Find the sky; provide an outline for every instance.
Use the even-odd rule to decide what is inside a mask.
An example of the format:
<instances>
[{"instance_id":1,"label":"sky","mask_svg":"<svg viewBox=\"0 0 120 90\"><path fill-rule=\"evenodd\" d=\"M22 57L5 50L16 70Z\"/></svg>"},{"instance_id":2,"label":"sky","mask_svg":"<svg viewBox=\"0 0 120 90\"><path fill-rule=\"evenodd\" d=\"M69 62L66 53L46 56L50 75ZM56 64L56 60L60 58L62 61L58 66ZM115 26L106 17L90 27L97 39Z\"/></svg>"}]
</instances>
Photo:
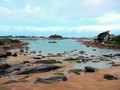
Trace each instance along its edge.
<instances>
[{"instance_id":1,"label":"sky","mask_svg":"<svg viewBox=\"0 0 120 90\"><path fill-rule=\"evenodd\" d=\"M105 31L110 30L110 33L116 34L120 34L120 0L0 0L0 35L25 35L30 36L28 35L44 36L48 36L52 34L58 34L63 35L69 37L91 37L96 35L101 32Z\"/></svg>"}]
</instances>

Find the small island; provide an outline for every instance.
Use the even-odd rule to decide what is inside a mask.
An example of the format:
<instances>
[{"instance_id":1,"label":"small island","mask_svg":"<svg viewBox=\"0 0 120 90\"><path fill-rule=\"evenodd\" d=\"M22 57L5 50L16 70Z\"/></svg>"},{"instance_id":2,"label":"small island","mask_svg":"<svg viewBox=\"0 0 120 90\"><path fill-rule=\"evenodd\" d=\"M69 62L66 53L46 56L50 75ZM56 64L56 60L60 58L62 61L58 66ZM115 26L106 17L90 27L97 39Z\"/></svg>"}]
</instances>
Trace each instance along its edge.
<instances>
[{"instance_id":1,"label":"small island","mask_svg":"<svg viewBox=\"0 0 120 90\"><path fill-rule=\"evenodd\" d=\"M50 34L49 39L56 39L59 40L64 38L60 35L54 34L55 35L51 35Z\"/></svg>"}]
</instances>

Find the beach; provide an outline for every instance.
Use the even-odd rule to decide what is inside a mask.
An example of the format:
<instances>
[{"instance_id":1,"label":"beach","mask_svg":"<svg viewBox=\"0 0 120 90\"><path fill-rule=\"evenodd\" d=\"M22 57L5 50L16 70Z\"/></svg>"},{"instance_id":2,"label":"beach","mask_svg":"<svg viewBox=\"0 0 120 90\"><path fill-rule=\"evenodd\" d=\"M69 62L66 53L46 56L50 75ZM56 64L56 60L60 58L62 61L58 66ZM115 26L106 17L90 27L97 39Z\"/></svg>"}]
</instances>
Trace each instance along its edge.
<instances>
[{"instance_id":1,"label":"beach","mask_svg":"<svg viewBox=\"0 0 120 90\"><path fill-rule=\"evenodd\" d=\"M85 72L86 73L80 73L82 74L78 75L71 73L66 73L68 70L72 68L73 64L67 62L59 65L65 66L66 67L57 70L64 70L64 75L66 75L68 79L67 81L63 81L55 82L51 84L40 83L36 84L33 83L34 80L39 77L46 77L55 76L54 71L52 71L44 73L39 73L31 74L29 75L31 76L26 79L30 82L21 82L8 84L2 85L0 86L0 90L75 90L73 89L78 90L107 90L105 89L114 90L120 90L120 67L113 67L102 69L101 69L98 71L93 73L89 73ZM27 60L30 62L34 62L36 60L29 56L19 55L16 57L9 57L7 61L7 63L11 64L20 63ZM11 79L18 79L22 77L24 77L24 75L17 75L19 76L15 76L7 77L8 76L2 77L0 78L0 82L4 82ZM104 79L104 74L111 74L118 75L119 79L117 80L108 80ZM49 57L50 60L51 59L56 59L60 61L64 59L64 57ZM44 59L48 59L49 58L44 58ZM34 66L29 66L32 67Z\"/></svg>"}]
</instances>

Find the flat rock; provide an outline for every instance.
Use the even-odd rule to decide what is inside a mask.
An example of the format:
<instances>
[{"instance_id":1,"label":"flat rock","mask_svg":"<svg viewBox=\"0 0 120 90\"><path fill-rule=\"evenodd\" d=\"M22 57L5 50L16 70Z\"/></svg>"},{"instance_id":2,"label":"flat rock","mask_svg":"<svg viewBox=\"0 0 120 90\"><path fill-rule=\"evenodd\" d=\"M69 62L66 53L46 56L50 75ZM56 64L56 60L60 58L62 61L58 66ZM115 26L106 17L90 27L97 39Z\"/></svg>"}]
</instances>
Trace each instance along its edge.
<instances>
[{"instance_id":1,"label":"flat rock","mask_svg":"<svg viewBox=\"0 0 120 90\"><path fill-rule=\"evenodd\" d=\"M40 83L52 83L58 81L67 81L67 77L65 76L52 76L54 77L44 78L39 78L34 82L35 84Z\"/></svg>"},{"instance_id":2,"label":"flat rock","mask_svg":"<svg viewBox=\"0 0 120 90\"><path fill-rule=\"evenodd\" d=\"M55 70L61 68L61 66L53 65L42 65L44 66L40 66L32 68L23 69L17 72L16 74L18 75L27 74L40 73L48 72L52 70Z\"/></svg>"},{"instance_id":3,"label":"flat rock","mask_svg":"<svg viewBox=\"0 0 120 90\"><path fill-rule=\"evenodd\" d=\"M118 78L114 75L109 74L105 74L104 77L105 79L110 80L117 80Z\"/></svg>"},{"instance_id":4,"label":"flat rock","mask_svg":"<svg viewBox=\"0 0 120 90\"><path fill-rule=\"evenodd\" d=\"M59 63L63 63L61 61L51 60L40 60L33 62L36 64L50 64Z\"/></svg>"}]
</instances>

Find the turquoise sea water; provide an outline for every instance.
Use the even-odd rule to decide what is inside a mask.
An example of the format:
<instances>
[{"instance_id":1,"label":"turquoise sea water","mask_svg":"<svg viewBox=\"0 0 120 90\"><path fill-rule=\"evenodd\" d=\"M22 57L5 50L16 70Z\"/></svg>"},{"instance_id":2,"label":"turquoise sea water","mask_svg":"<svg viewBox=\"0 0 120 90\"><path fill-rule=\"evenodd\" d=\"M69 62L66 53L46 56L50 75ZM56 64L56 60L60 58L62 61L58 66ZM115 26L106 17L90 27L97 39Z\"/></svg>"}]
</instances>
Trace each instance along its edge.
<instances>
[{"instance_id":1,"label":"turquoise sea water","mask_svg":"<svg viewBox=\"0 0 120 90\"><path fill-rule=\"evenodd\" d=\"M45 55L49 53L55 53L53 54L59 53L63 53L65 51L69 52L70 51L77 49L76 53L77 53L82 50L84 51L89 55L97 55L110 54L119 53L120 51L116 50L108 49L100 49L91 47L87 47L79 42L76 42L76 40L71 40L67 39L69 40L57 40L56 39L57 43L49 43L48 44L49 40L41 40L31 41L33 40L26 41L30 44L28 46L30 47L30 51L34 51L34 50L38 53L40 51L42 51L42 54L46 54ZM96 49L96 51L93 51L93 49Z\"/></svg>"}]
</instances>

